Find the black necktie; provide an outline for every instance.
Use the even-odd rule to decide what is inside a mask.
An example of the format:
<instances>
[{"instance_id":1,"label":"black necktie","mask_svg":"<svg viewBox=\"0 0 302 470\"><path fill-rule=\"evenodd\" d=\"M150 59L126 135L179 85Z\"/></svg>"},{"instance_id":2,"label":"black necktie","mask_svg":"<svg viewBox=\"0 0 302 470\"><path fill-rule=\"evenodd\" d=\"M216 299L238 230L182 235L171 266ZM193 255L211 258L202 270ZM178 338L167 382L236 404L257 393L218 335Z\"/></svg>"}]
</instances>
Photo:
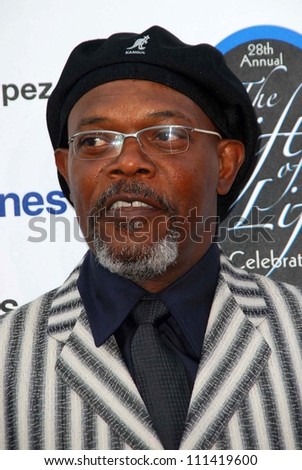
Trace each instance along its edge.
<instances>
[{"instance_id":1,"label":"black necktie","mask_svg":"<svg viewBox=\"0 0 302 470\"><path fill-rule=\"evenodd\" d=\"M190 397L189 389L183 365L173 352L161 340L157 327L167 316L168 310L160 299L144 297L137 305L132 313L134 321L137 327L131 346L131 352L133 364L135 381L152 419L155 428L165 449L178 449L183 431Z\"/></svg>"}]
</instances>

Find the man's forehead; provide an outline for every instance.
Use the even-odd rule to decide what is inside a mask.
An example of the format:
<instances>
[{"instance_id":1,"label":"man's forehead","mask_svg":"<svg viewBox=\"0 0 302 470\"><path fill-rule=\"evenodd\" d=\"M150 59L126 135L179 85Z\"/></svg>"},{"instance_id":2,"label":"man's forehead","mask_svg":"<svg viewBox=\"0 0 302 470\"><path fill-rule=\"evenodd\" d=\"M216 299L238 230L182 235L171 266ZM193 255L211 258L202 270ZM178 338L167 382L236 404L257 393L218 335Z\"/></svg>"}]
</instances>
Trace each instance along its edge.
<instances>
[{"instance_id":1,"label":"man's forehead","mask_svg":"<svg viewBox=\"0 0 302 470\"><path fill-rule=\"evenodd\" d=\"M117 117L123 119L127 117L131 119L131 123L137 119L154 120L160 122L166 122L170 120L171 123L181 121L189 125L201 121L207 126L215 127L212 122L195 102L185 95L178 91L170 87L154 82L143 80L119 80L102 84L90 90L81 97L78 100L71 111L68 120L69 126L80 128L90 127L94 125L99 126L103 124L109 124Z\"/></svg>"},{"instance_id":2,"label":"man's forehead","mask_svg":"<svg viewBox=\"0 0 302 470\"><path fill-rule=\"evenodd\" d=\"M115 80L100 84L87 91L80 96L75 104L79 102L83 102L99 98L108 99L119 97L124 98L128 101L134 100L136 96L145 101L151 100L154 101L158 100L158 94L160 94L162 99L170 100L175 103L179 101L194 101L185 94L177 90L171 86L169 86L151 80L131 79L122 79L118 80Z\"/></svg>"}]
</instances>

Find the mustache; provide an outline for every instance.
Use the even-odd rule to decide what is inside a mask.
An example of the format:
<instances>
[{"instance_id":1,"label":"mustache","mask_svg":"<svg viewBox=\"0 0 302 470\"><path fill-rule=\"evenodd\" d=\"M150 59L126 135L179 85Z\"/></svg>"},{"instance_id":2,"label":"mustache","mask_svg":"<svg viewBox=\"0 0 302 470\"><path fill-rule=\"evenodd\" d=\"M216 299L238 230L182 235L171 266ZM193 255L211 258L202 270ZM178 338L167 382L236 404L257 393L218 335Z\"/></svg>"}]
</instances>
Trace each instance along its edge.
<instances>
[{"instance_id":1,"label":"mustache","mask_svg":"<svg viewBox=\"0 0 302 470\"><path fill-rule=\"evenodd\" d=\"M89 216L94 216L98 215L102 211L103 211L107 204L107 201L114 196L121 194L129 194L140 197L144 199L148 199L152 200L165 212L171 215L176 214L176 211L172 204L167 200L165 196L161 196L144 182L136 181L134 180L130 182L121 181L114 183L103 193L99 197L96 202L92 210L90 211Z\"/></svg>"}]
</instances>

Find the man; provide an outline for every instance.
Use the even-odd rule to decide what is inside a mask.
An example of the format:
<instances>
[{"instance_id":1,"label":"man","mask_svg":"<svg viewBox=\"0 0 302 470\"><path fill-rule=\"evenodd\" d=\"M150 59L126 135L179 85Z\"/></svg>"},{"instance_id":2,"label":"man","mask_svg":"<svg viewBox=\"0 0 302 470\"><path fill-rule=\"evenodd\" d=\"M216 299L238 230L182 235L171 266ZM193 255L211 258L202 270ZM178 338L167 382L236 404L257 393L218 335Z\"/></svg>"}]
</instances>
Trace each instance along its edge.
<instances>
[{"instance_id":1,"label":"man","mask_svg":"<svg viewBox=\"0 0 302 470\"><path fill-rule=\"evenodd\" d=\"M1 379L0 448L16 449L302 449L302 385L301 290L247 273L233 266L220 251L215 240L219 220L223 219L254 169L258 129L253 109L244 87L227 67L221 54L209 45L188 46L162 28L153 27L140 34L116 34L107 39L86 42L76 47L70 56L48 104L47 118L62 189L74 207L89 248L87 255L63 285L1 319Z\"/></svg>"}]
</instances>

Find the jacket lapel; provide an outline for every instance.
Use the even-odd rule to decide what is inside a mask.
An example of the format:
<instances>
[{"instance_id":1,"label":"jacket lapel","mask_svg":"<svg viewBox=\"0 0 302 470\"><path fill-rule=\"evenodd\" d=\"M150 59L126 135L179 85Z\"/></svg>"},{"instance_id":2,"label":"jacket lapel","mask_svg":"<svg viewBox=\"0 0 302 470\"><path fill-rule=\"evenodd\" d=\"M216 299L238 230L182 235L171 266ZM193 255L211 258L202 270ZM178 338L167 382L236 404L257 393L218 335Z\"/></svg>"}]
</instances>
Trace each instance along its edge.
<instances>
[{"instance_id":1,"label":"jacket lapel","mask_svg":"<svg viewBox=\"0 0 302 470\"><path fill-rule=\"evenodd\" d=\"M61 288L53 302L49 322L49 334L64 343L56 364L56 369L62 380L72 388L85 402L91 406L94 410L131 449L161 449L162 447L153 427L151 419L122 358L114 337L109 338L99 349L95 346L86 315L76 285L77 274L74 274Z\"/></svg>"},{"instance_id":2,"label":"jacket lapel","mask_svg":"<svg viewBox=\"0 0 302 470\"><path fill-rule=\"evenodd\" d=\"M244 399L266 365L271 349L257 329L257 325L265 318L266 305L256 282L247 275L231 266L223 256L222 261L222 270L214 301L212 307L203 347L201 360L193 391L184 435L182 440L181 449L210 449Z\"/></svg>"}]
</instances>

